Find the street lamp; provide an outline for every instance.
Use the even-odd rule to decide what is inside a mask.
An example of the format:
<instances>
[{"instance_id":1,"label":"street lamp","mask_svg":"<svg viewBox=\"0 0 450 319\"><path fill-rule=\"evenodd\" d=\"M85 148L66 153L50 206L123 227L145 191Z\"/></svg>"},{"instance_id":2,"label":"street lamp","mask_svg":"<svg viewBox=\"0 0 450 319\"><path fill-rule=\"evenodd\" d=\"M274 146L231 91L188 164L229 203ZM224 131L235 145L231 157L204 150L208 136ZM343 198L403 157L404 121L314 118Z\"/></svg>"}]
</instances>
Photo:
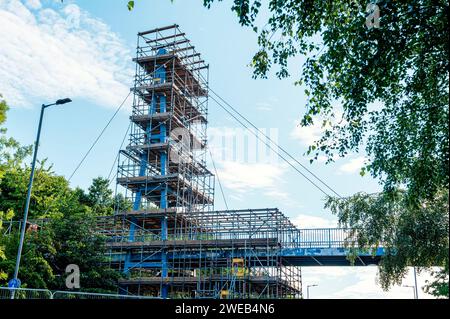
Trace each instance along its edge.
<instances>
[{"instance_id":1,"label":"street lamp","mask_svg":"<svg viewBox=\"0 0 450 319\"><path fill-rule=\"evenodd\" d=\"M403 285L403 287L405 287L412 288L413 290L414 295L414 299L418 299L418 294L417 277L417 273L415 265L413 268L414 284L415 285Z\"/></svg>"},{"instance_id":2,"label":"street lamp","mask_svg":"<svg viewBox=\"0 0 450 319\"><path fill-rule=\"evenodd\" d=\"M309 299L309 289L310 287L314 287L319 286L317 284L313 284L311 285L307 285L307 299Z\"/></svg>"},{"instance_id":3,"label":"street lamp","mask_svg":"<svg viewBox=\"0 0 450 319\"><path fill-rule=\"evenodd\" d=\"M72 100L68 98L63 99L59 99L54 103L46 105L44 103L41 108L40 118L38 128L33 157L30 178L29 177L28 189L25 207L23 222L21 229L20 239L19 243L14 274L14 277L10 284L10 287L15 288L19 288L20 284L18 277L19 268L24 239L28 214L33 181L34 177L35 167L38 150L41 130L44 111L47 107L55 105L60 105L72 102ZM14 293L11 297L14 298Z\"/></svg>"},{"instance_id":4,"label":"street lamp","mask_svg":"<svg viewBox=\"0 0 450 319\"><path fill-rule=\"evenodd\" d=\"M415 286L409 285L403 285L402 287L408 288L412 288L413 290L414 299L417 299L416 295L416 291Z\"/></svg>"}]
</instances>

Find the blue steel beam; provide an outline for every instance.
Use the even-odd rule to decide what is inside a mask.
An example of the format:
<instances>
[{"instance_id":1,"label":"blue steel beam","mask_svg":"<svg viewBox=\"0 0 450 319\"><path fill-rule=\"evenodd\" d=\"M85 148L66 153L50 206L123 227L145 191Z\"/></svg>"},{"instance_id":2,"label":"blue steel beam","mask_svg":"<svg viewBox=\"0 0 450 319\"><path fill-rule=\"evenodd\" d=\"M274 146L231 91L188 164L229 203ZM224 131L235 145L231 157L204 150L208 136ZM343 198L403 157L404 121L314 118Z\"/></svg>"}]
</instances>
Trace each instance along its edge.
<instances>
[{"instance_id":1,"label":"blue steel beam","mask_svg":"<svg viewBox=\"0 0 450 319\"><path fill-rule=\"evenodd\" d=\"M299 266L349 266L354 265L359 266L364 266L378 264L381 258L384 254L384 248L381 247L376 250L374 254L361 251L358 255L353 265L347 258L350 250L343 248L287 248L281 249L276 255L282 258L286 265ZM238 256L249 256L244 249L240 250L236 250L222 251L221 253L213 252L204 252L182 253L176 252L170 253L170 257L165 261L168 263L179 260L189 259L193 262L210 258L225 258L227 259ZM131 254L129 263L138 268L147 268L154 261L161 261L162 257L162 253L150 253L146 254L138 253L136 254ZM269 252L254 250L251 256L255 261L263 262L266 257L274 255ZM112 256L112 262L118 262L123 260L123 255L118 254ZM144 261L139 267L139 260L146 260Z\"/></svg>"}]
</instances>

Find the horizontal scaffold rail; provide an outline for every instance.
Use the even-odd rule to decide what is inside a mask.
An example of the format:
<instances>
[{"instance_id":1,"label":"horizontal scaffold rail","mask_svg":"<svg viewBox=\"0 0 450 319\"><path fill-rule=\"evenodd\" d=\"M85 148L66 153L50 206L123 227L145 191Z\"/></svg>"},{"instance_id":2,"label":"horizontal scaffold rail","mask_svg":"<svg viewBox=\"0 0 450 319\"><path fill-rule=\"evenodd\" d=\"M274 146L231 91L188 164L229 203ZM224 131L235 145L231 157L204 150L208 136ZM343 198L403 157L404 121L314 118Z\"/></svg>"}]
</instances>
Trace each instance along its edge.
<instances>
[{"instance_id":1,"label":"horizontal scaffold rail","mask_svg":"<svg viewBox=\"0 0 450 319\"><path fill-rule=\"evenodd\" d=\"M159 248L164 247L176 247L197 248L201 247L205 248L212 247L226 248L241 247L258 247L275 246L279 244L278 240L275 238L257 238L253 239L223 239L211 240L207 239L203 240L168 240L162 241L132 242L127 242L123 241L117 242L111 242L107 245L112 248L127 249Z\"/></svg>"}]
</instances>

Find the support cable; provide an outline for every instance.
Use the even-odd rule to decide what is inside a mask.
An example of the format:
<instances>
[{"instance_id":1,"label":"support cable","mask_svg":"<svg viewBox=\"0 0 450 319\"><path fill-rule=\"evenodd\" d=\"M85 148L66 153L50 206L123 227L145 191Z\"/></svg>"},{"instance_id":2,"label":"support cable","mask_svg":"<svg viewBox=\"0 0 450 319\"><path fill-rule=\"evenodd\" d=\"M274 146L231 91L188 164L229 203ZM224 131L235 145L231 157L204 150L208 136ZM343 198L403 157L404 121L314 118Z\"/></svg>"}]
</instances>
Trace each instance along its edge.
<instances>
[{"instance_id":1,"label":"support cable","mask_svg":"<svg viewBox=\"0 0 450 319\"><path fill-rule=\"evenodd\" d=\"M68 179L69 183L71 179L75 174L96 144L107 128L125 103L129 96L131 95L131 91L119 106L113 115L109 120L106 125L101 132L89 149L77 166ZM55 202L60 199L64 192L63 188L56 196L53 200L52 202L46 210L44 214L44 215L47 214L52 207Z\"/></svg>"},{"instance_id":2,"label":"support cable","mask_svg":"<svg viewBox=\"0 0 450 319\"><path fill-rule=\"evenodd\" d=\"M221 183L220 180L218 172L216 167L215 162L213 158L211 150L208 147L208 149L212 162L215 173L215 174L217 177L218 182L221 193L225 206L228 212L228 210L229 210L225 195L224 194L223 188Z\"/></svg>"},{"instance_id":3,"label":"support cable","mask_svg":"<svg viewBox=\"0 0 450 319\"><path fill-rule=\"evenodd\" d=\"M253 131L239 119L231 112L212 96L209 97L215 102L224 110L246 129L252 133L256 138L262 142L274 152L279 156L289 165L301 175L306 179L314 186L324 194L329 197L329 194L313 181L304 174L288 160L281 154L271 146L268 142L263 140L260 136Z\"/></svg>"},{"instance_id":4,"label":"support cable","mask_svg":"<svg viewBox=\"0 0 450 319\"><path fill-rule=\"evenodd\" d=\"M232 110L241 118L247 123L254 128L257 132L261 134L274 145L282 152L308 172L310 174L323 185L341 199L341 195L339 194L331 187L319 177L315 174L283 148L279 145L263 132L259 129L250 121L232 106L220 96L213 90L209 86L209 90L219 99L224 103ZM215 102L236 120L248 130L252 132L248 127L244 125L221 104L217 100L210 96ZM274 150L270 146L270 149L274 151L284 160L291 166L293 167L293 165L279 154L278 152ZM312 183L312 181L303 174L296 169L302 176ZM323 192L317 185L313 183L313 184ZM257 133L253 135L258 136ZM267 146L267 143L263 141Z\"/></svg>"},{"instance_id":5,"label":"support cable","mask_svg":"<svg viewBox=\"0 0 450 319\"><path fill-rule=\"evenodd\" d=\"M72 173L68 179L69 182L77 171L81 166L85 160L97 143L108 127L120 110L127 100L131 93L131 90L126 97L116 110L105 126L97 137L92 144L81 160Z\"/></svg>"},{"instance_id":6,"label":"support cable","mask_svg":"<svg viewBox=\"0 0 450 319\"><path fill-rule=\"evenodd\" d=\"M131 121L126 131L122 141L120 145L119 150L112 165L107 178L109 181L108 187L111 184L117 174L117 172L111 179L111 175L117 161L118 161L119 157L120 151L122 148L127 136L128 136L128 133L131 127Z\"/></svg>"}]
</instances>

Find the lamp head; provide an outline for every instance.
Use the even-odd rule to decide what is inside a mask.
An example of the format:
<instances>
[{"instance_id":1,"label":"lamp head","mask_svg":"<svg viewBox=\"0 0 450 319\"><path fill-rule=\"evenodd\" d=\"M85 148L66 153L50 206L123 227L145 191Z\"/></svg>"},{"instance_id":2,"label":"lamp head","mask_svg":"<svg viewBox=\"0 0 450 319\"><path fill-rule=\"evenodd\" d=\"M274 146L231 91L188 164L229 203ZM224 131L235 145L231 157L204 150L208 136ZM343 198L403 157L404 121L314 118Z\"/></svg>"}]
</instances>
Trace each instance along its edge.
<instances>
[{"instance_id":1,"label":"lamp head","mask_svg":"<svg viewBox=\"0 0 450 319\"><path fill-rule=\"evenodd\" d=\"M72 102L73 101L69 98L63 98L65 99L60 99L55 102L56 105L60 105Z\"/></svg>"}]
</instances>

